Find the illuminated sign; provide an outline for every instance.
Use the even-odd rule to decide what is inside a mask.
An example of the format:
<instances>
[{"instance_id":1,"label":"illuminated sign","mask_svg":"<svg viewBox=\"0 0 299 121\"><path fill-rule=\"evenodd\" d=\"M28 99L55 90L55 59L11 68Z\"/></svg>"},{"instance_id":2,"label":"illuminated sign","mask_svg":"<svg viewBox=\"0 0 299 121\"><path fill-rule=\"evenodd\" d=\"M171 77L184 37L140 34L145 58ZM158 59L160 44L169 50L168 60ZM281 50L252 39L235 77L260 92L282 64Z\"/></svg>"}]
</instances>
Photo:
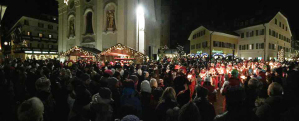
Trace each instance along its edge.
<instances>
[{"instance_id":1,"label":"illuminated sign","mask_svg":"<svg viewBox=\"0 0 299 121\"><path fill-rule=\"evenodd\" d=\"M41 53L41 51L34 51L34 53Z\"/></svg>"},{"instance_id":2,"label":"illuminated sign","mask_svg":"<svg viewBox=\"0 0 299 121\"><path fill-rule=\"evenodd\" d=\"M25 51L25 53L32 53L32 51Z\"/></svg>"},{"instance_id":3,"label":"illuminated sign","mask_svg":"<svg viewBox=\"0 0 299 121\"><path fill-rule=\"evenodd\" d=\"M222 50L218 51L216 50L212 50L213 53L223 53L223 51Z\"/></svg>"}]
</instances>

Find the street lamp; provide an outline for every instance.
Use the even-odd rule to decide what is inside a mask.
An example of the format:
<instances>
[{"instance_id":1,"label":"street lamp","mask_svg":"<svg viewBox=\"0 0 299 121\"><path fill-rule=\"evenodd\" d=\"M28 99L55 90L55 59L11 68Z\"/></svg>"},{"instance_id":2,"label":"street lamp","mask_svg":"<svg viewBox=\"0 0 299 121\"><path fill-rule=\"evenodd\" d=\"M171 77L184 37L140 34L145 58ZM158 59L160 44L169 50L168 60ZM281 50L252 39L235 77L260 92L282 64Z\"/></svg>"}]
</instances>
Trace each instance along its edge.
<instances>
[{"instance_id":1,"label":"street lamp","mask_svg":"<svg viewBox=\"0 0 299 121\"><path fill-rule=\"evenodd\" d=\"M8 42L4 42L4 45L8 45Z\"/></svg>"}]
</instances>

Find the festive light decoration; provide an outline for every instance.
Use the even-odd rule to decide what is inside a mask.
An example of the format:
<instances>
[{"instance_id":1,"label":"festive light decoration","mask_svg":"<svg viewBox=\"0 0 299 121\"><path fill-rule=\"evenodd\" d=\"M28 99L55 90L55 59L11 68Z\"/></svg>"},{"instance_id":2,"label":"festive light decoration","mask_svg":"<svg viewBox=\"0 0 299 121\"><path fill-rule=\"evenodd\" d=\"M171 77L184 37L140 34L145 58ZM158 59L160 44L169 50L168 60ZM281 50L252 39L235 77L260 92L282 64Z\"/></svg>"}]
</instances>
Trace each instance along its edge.
<instances>
[{"instance_id":1,"label":"festive light decoration","mask_svg":"<svg viewBox=\"0 0 299 121\"><path fill-rule=\"evenodd\" d=\"M122 45L122 44L119 43L115 45L99 54L97 55L99 56L103 55L107 55L113 51L111 50L124 50L129 54L131 54L135 56L140 56L138 57L144 58L144 57L148 58L149 57L145 55L140 52L137 51L130 47Z\"/></svg>"},{"instance_id":2,"label":"festive light decoration","mask_svg":"<svg viewBox=\"0 0 299 121\"><path fill-rule=\"evenodd\" d=\"M86 51L83 49L77 46L74 46L74 47L65 52L60 53L61 56L67 56L71 54L72 52L79 51L79 52L85 54L80 56L82 57L98 57L98 55L95 55L87 51Z\"/></svg>"},{"instance_id":3,"label":"festive light decoration","mask_svg":"<svg viewBox=\"0 0 299 121\"><path fill-rule=\"evenodd\" d=\"M283 62L285 58L284 57L284 50L282 48L278 53L278 58L280 62Z\"/></svg>"}]
</instances>

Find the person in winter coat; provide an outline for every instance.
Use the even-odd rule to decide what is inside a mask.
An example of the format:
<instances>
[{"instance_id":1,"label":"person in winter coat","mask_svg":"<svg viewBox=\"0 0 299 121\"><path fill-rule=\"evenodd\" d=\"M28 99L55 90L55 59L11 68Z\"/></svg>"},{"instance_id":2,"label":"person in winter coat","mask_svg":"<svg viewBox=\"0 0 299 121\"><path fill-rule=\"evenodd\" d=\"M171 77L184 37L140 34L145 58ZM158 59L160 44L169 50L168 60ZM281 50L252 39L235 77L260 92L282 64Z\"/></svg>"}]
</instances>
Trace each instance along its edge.
<instances>
[{"instance_id":1,"label":"person in winter coat","mask_svg":"<svg viewBox=\"0 0 299 121\"><path fill-rule=\"evenodd\" d=\"M113 109L111 105L111 104L113 101L112 97L112 93L109 88L107 88L103 87L99 89L99 93L95 94L92 98L92 101L90 105L91 112L94 112L96 115L95 121L111 121L113 118Z\"/></svg>"},{"instance_id":2,"label":"person in winter coat","mask_svg":"<svg viewBox=\"0 0 299 121\"><path fill-rule=\"evenodd\" d=\"M189 102L183 106L182 107L179 112L178 121L201 121L201 117L200 112L196 105L193 102Z\"/></svg>"},{"instance_id":3,"label":"person in winter coat","mask_svg":"<svg viewBox=\"0 0 299 121\"><path fill-rule=\"evenodd\" d=\"M196 90L196 96L193 101L196 105L198 107L200 114L201 112L201 117L202 121L213 121L213 120L215 117L216 116L214 106L209 102L207 98L208 92L209 91L205 88L200 86L197 86L195 90Z\"/></svg>"},{"instance_id":4,"label":"person in winter coat","mask_svg":"<svg viewBox=\"0 0 299 121\"><path fill-rule=\"evenodd\" d=\"M166 114L167 110L172 109L177 106L178 106L176 99L176 95L175 90L171 87L167 87L164 91L160 99L158 106L156 108L156 112L155 110L156 116L156 120L159 121L165 121L167 119Z\"/></svg>"},{"instance_id":5,"label":"person in winter coat","mask_svg":"<svg viewBox=\"0 0 299 121\"><path fill-rule=\"evenodd\" d=\"M76 95L75 100L75 101L71 110L69 114L69 116L68 121L89 121L94 118L94 116L95 114L91 112L90 107L91 97L92 99L90 92L83 86L85 85L77 85L74 90Z\"/></svg>"},{"instance_id":6,"label":"person in winter coat","mask_svg":"<svg viewBox=\"0 0 299 121\"><path fill-rule=\"evenodd\" d=\"M226 100L226 111L222 114L216 116L214 120L215 121L256 121L257 119L253 111L244 106L245 92L242 86L230 86L228 87L227 87L225 96Z\"/></svg>"},{"instance_id":7,"label":"person in winter coat","mask_svg":"<svg viewBox=\"0 0 299 121\"><path fill-rule=\"evenodd\" d=\"M228 79L228 81L225 81L221 89L221 94L224 95L226 94L227 90L227 88L234 87L241 87L241 82L239 78L238 79L239 73L238 75L238 70L234 69L233 69L231 73L231 78ZM226 103L227 105L226 101L226 97L224 97L223 102L223 111L226 111Z\"/></svg>"},{"instance_id":8,"label":"person in winter coat","mask_svg":"<svg viewBox=\"0 0 299 121\"><path fill-rule=\"evenodd\" d=\"M18 116L18 120L21 121L43 121L43 118L44 106L42 102L39 98L35 97L29 99L24 101L19 107L17 112Z\"/></svg>"},{"instance_id":9,"label":"person in winter coat","mask_svg":"<svg viewBox=\"0 0 299 121\"><path fill-rule=\"evenodd\" d=\"M264 105L261 106L257 108L256 113L256 114L259 118L262 121L280 121L281 117L281 116L286 110L286 104L282 96L283 96L283 90L282 86L278 83L276 82L274 82L270 84L268 88L268 92L269 98L266 99Z\"/></svg>"},{"instance_id":10,"label":"person in winter coat","mask_svg":"<svg viewBox=\"0 0 299 121\"><path fill-rule=\"evenodd\" d=\"M54 111L55 103L56 103L50 91L50 88L51 84L50 80L45 77L42 77L38 79L35 84L36 86L37 91L36 96L37 97L42 101L45 109L44 111L43 118L44 116L44 121L52 121L54 117Z\"/></svg>"},{"instance_id":11,"label":"person in winter coat","mask_svg":"<svg viewBox=\"0 0 299 121\"><path fill-rule=\"evenodd\" d=\"M142 108L139 96L139 93L135 90L135 86L133 80L128 80L124 81L123 85L124 87L122 92L121 101L121 106L128 105L134 106L140 114L138 115L141 115Z\"/></svg>"},{"instance_id":12,"label":"person in winter coat","mask_svg":"<svg viewBox=\"0 0 299 121\"><path fill-rule=\"evenodd\" d=\"M149 82L147 80L143 80L145 81L142 81L141 86L141 101L143 113L142 117L144 117L141 119L145 119L143 120L148 121L151 117L150 107L151 97L151 92L152 92Z\"/></svg>"},{"instance_id":13,"label":"person in winter coat","mask_svg":"<svg viewBox=\"0 0 299 121\"><path fill-rule=\"evenodd\" d=\"M185 82L184 85L185 89L179 92L177 96L177 101L179 105L179 107L183 106L184 105L190 101L191 100L190 93L191 93L188 85L188 80L185 78L184 80L180 80Z\"/></svg>"},{"instance_id":14,"label":"person in winter coat","mask_svg":"<svg viewBox=\"0 0 299 121\"><path fill-rule=\"evenodd\" d=\"M260 90L260 86L262 83L255 78L253 78L248 81L248 85L246 86L245 87L246 98L245 99L244 104L248 109L252 109L252 111L255 107L255 102L258 97L258 95L261 89Z\"/></svg>"}]
</instances>

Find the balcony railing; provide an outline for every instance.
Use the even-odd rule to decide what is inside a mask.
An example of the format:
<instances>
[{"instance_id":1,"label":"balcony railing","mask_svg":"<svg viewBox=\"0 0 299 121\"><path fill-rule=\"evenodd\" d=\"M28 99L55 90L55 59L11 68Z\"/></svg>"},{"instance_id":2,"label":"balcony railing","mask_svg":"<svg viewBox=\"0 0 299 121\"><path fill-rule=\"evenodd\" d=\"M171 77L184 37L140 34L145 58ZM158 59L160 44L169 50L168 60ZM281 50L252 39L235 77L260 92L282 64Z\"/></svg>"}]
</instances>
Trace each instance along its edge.
<instances>
[{"instance_id":1,"label":"balcony railing","mask_svg":"<svg viewBox=\"0 0 299 121\"><path fill-rule=\"evenodd\" d=\"M57 42L58 41L57 38L51 38L43 37L35 36L29 35L31 36L25 35L24 36L23 34L22 39L24 39L32 41L36 41L51 42Z\"/></svg>"},{"instance_id":2,"label":"balcony railing","mask_svg":"<svg viewBox=\"0 0 299 121\"><path fill-rule=\"evenodd\" d=\"M18 52L31 51L43 51L54 52L58 52L58 48L57 47L53 48L45 48L31 47L16 47L18 48L14 48L14 52Z\"/></svg>"}]
</instances>

